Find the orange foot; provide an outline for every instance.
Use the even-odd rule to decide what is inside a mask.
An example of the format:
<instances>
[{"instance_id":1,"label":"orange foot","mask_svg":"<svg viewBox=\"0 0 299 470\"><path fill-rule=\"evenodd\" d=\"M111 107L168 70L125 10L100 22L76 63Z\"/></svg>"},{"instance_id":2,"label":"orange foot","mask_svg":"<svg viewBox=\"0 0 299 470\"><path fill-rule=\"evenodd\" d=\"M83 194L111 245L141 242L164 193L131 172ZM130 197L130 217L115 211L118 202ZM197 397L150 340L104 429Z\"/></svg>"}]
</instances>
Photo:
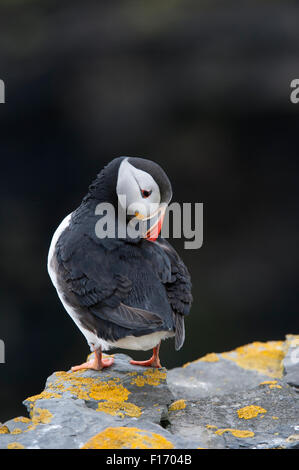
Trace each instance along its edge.
<instances>
[{"instance_id":1,"label":"orange foot","mask_svg":"<svg viewBox=\"0 0 299 470\"><path fill-rule=\"evenodd\" d=\"M137 361L131 360L130 363L134 365L157 368L162 368L159 357L159 351L160 345L159 345L153 349L153 355L149 360L143 361Z\"/></svg>"},{"instance_id":2,"label":"orange foot","mask_svg":"<svg viewBox=\"0 0 299 470\"><path fill-rule=\"evenodd\" d=\"M112 365L114 361L114 357L104 358L103 359L101 351L95 351L94 356L94 358L89 361L77 366L74 366L70 369L74 372L78 370L84 369L101 370L106 367L108 367Z\"/></svg>"}]
</instances>

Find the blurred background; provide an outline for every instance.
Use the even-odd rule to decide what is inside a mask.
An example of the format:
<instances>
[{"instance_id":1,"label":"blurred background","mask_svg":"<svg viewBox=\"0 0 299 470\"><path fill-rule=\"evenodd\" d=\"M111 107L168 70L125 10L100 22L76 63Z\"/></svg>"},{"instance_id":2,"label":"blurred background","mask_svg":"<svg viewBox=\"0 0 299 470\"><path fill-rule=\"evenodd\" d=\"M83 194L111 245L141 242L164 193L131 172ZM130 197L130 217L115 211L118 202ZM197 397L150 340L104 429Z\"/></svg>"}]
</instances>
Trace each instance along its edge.
<instances>
[{"instance_id":1,"label":"blurred background","mask_svg":"<svg viewBox=\"0 0 299 470\"><path fill-rule=\"evenodd\" d=\"M200 250L184 250L182 239L172 242L192 273L194 304L186 323L186 341L182 350L175 354L173 341L164 342L161 353L161 363L171 369L213 351L222 352L253 341L279 340L289 333L298 333L298 165L299 106L290 102L290 82L299 76L299 3L285 0L275 1L155 0L113 1L1 0L0 5L0 77L6 84L6 104L0 105L1 200L0 263L0 338L5 341L6 363L0 365L0 422L25 413L22 400L41 391L47 378L53 371L65 370L84 360L89 351L85 339L64 310L50 281L46 267L47 254L52 234L62 219L78 206L91 181L106 163L120 155L140 156L155 160L164 168L173 184L175 202L204 202L204 244ZM135 359L146 359L150 352L129 352Z\"/></svg>"}]
</instances>

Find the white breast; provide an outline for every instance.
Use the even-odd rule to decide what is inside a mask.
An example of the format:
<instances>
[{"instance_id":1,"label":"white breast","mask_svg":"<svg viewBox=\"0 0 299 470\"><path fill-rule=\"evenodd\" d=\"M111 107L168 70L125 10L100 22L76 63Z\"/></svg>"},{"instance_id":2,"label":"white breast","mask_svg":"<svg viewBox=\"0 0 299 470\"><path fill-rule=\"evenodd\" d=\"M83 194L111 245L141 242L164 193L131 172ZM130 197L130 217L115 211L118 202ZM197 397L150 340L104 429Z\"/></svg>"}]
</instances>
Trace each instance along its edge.
<instances>
[{"instance_id":1,"label":"white breast","mask_svg":"<svg viewBox=\"0 0 299 470\"><path fill-rule=\"evenodd\" d=\"M47 264L48 272L52 282L56 289L59 297L65 309L82 333L85 337L92 351L102 346L102 350L107 350L110 346L106 341L99 338L96 335L85 328L84 328L79 320L77 312L67 303L59 286L57 280L57 276L52 264L52 260L55 252L55 247L58 240L60 236L63 232L69 225L72 213L65 217L56 230L54 234L51 242L49 251L48 256L48 262Z\"/></svg>"},{"instance_id":2,"label":"white breast","mask_svg":"<svg viewBox=\"0 0 299 470\"><path fill-rule=\"evenodd\" d=\"M55 251L55 247L58 240L63 231L69 226L70 221L72 213L65 217L56 230L52 238L48 254L48 261L47 266L49 275L56 289L58 289L57 285L56 274L52 267L51 268L51 263Z\"/></svg>"}]
</instances>

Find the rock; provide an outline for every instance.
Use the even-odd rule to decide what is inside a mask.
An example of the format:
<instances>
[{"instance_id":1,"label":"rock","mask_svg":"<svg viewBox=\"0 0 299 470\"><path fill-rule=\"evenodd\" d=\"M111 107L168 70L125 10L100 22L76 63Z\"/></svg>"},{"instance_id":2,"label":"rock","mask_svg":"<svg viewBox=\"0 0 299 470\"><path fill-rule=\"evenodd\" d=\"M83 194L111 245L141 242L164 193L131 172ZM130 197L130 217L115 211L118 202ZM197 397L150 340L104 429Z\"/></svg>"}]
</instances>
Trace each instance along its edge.
<instances>
[{"instance_id":1,"label":"rock","mask_svg":"<svg viewBox=\"0 0 299 470\"><path fill-rule=\"evenodd\" d=\"M215 395L221 395L258 386L260 382L274 378L283 376L283 359L285 355L284 342L280 341L275 342L261 343L257 342L238 348L234 351L226 353L218 354L212 353L191 363L187 363L183 367L174 369L168 372L168 384L171 390L176 397L183 395L185 398L192 399L200 398Z\"/></svg>"},{"instance_id":2,"label":"rock","mask_svg":"<svg viewBox=\"0 0 299 470\"><path fill-rule=\"evenodd\" d=\"M119 448L187 449L196 448L299 448L298 362L299 352L299 336L288 335L286 341L258 342L238 348L234 351L220 354L213 353L182 367L167 371L163 369L147 369L130 365L130 357L123 354L115 354L115 362L111 368L100 371L56 372L47 379L45 388L40 394L27 398L24 402L30 417L18 417L10 420L0 426L0 448L60 449Z\"/></svg>"},{"instance_id":3,"label":"rock","mask_svg":"<svg viewBox=\"0 0 299 470\"><path fill-rule=\"evenodd\" d=\"M190 435L199 437L204 448L299 448L299 441L298 437L299 423L298 385L299 377L298 361L299 355L299 336L288 335L285 342L279 341L264 343L256 342L227 353L217 354L213 353L186 365L168 372L168 386L176 398L185 397L186 407L178 411L169 412L170 431L184 437Z\"/></svg>"},{"instance_id":4,"label":"rock","mask_svg":"<svg viewBox=\"0 0 299 470\"><path fill-rule=\"evenodd\" d=\"M288 335L286 343L287 347L287 351L284 359L285 377L285 381L289 384L295 387L299 388L299 336Z\"/></svg>"}]
</instances>

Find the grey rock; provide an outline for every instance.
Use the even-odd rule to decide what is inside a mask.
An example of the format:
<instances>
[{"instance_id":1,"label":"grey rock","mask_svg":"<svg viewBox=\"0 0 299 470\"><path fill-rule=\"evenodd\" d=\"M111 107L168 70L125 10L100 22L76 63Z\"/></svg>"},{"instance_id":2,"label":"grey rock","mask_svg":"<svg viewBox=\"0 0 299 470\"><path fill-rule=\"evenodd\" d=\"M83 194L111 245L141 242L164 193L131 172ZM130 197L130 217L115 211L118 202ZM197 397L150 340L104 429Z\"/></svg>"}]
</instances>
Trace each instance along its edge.
<instances>
[{"instance_id":1,"label":"grey rock","mask_svg":"<svg viewBox=\"0 0 299 470\"><path fill-rule=\"evenodd\" d=\"M239 351L226 354L213 354L185 366L168 371L131 366L129 357L123 354L116 354L114 365L99 372L87 370L76 372L56 372L48 378L43 393L23 401L30 417L18 417L5 422L0 435L0 448L61 449L79 449L100 433L100 439L111 439L111 428L123 438L122 448L131 448L130 433L150 436L152 444L148 444L149 448L158 441L167 448L187 449L196 448L283 448L299 448L298 361L298 337L289 335L284 343L277 346L277 361L273 365L271 353L268 367L266 354L262 358L262 367L254 367L251 361L250 367L238 360ZM271 352L272 343L268 343Z\"/></svg>"},{"instance_id":2,"label":"grey rock","mask_svg":"<svg viewBox=\"0 0 299 470\"><path fill-rule=\"evenodd\" d=\"M299 389L299 338L293 335L288 335L286 343L288 347L284 360L285 381L289 384Z\"/></svg>"},{"instance_id":3,"label":"grey rock","mask_svg":"<svg viewBox=\"0 0 299 470\"><path fill-rule=\"evenodd\" d=\"M176 368L169 371L167 377L167 382L170 389L176 398L195 399L216 395L217 396L236 392L240 390L252 388L256 386L263 381L269 380L269 376L261 374L255 371L251 371L240 368L236 364L217 355L219 361L215 362L206 362L200 361L192 363L184 368Z\"/></svg>"},{"instance_id":4,"label":"grey rock","mask_svg":"<svg viewBox=\"0 0 299 470\"><path fill-rule=\"evenodd\" d=\"M298 398L295 391L285 383L280 382L281 389L275 388L271 389L266 385L218 397L207 397L197 401L193 400L187 401L187 407L183 410L170 412L170 431L185 438L190 435L198 437L206 448L273 448L277 447L288 448L298 447L299 441L287 440L290 436L295 434L299 421L299 407ZM246 419L239 417L238 410L246 409L247 406L258 407L253 409L260 410L255 417L253 412L249 413L253 416Z\"/></svg>"}]
</instances>

